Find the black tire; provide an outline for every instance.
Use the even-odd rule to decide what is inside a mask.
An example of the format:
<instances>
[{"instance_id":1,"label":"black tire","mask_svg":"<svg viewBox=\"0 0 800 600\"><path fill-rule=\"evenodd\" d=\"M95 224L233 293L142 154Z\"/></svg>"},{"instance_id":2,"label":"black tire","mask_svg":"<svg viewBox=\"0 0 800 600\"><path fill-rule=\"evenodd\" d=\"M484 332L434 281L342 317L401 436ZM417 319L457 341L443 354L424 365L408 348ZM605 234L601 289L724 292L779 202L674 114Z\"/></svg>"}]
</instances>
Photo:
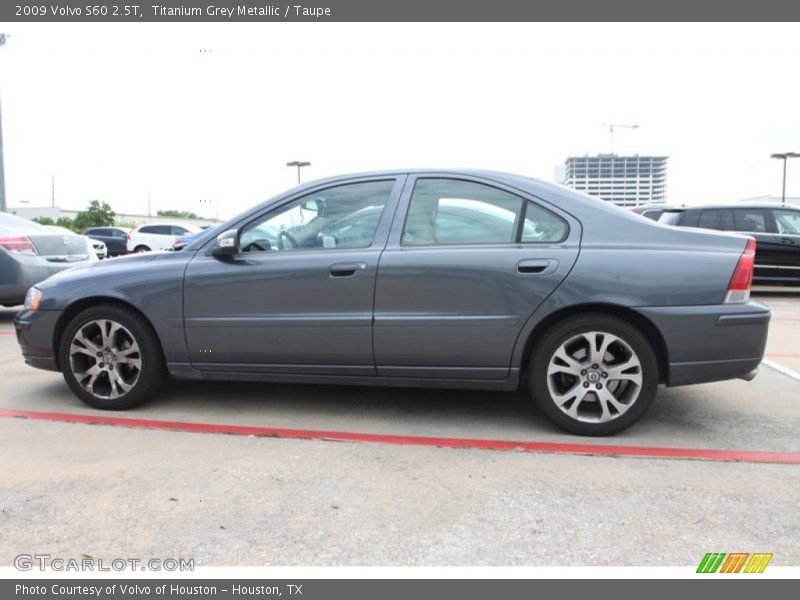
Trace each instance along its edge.
<instances>
[{"instance_id":1,"label":"black tire","mask_svg":"<svg viewBox=\"0 0 800 600\"><path fill-rule=\"evenodd\" d=\"M136 253L148 252L152 249L144 245L140 245L136 247L135 248L133 252Z\"/></svg>"},{"instance_id":2,"label":"black tire","mask_svg":"<svg viewBox=\"0 0 800 600\"><path fill-rule=\"evenodd\" d=\"M103 304L90 307L77 315L68 323L59 343L59 363L66 382L75 395L88 405L102 410L124 410L140 405L156 394L166 380L166 369L161 347L153 328L139 314L122 306L111 304ZM133 348L130 338L138 345L138 351L131 355L135 362L137 354L140 365L138 369L122 364L123 358L118 366L116 356L113 361L114 377L123 383L112 383L111 367L105 367L107 373L98 375L92 387L97 393L90 393L79 381L75 373L77 368L87 369L102 365L101 358L92 358L87 353L71 354L71 348L77 332L82 329L81 336L95 343L99 341L98 348L102 345L102 337L92 337L93 330L102 336L96 321L110 321L122 326L112 337ZM103 398L103 376L108 383L108 393ZM131 385L130 389L115 397L110 397L121 392L122 384ZM123 369L129 374L126 383L120 375ZM87 346L79 340L78 345Z\"/></svg>"},{"instance_id":3,"label":"black tire","mask_svg":"<svg viewBox=\"0 0 800 600\"><path fill-rule=\"evenodd\" d=\"M650 342L639 330L622 319L600 313L588 313L568 318L555 324L541 337L532 354L529 369L529 385L534 400L551 421L563 429L574 434L589 436L613 435L626 429L641 419L654 401L659 381L658 361ZM588 340L580 337L583 333L591 336L591 332L599 332L601 336L614 336L620 340L612 345L604 356L627 356L627 352L639 361L639 367L628 370L640 375L641 384L637 386L636 382L609 379L614 365L603 362L595 370L590 363L585 370L581 368L577 375L554 373L552 380L547 375L552 360L571 369L577 367L555 358L555 354L565 343L569 349L570 340L575 340L576 355L580 355L582 342L588 351ZM593 394L586 399L565 402L562 410L551 389L564 390L562 399L581 392ZM627 397L629 403L619 402L613 406L600 400L599 393L619 393L623 400ZM603 422L594 422L601 411L611 419ZM584 414L568 415L565 411L574 409L577 414L584 406L588 411ZM615 414L617 405L622 406L624 410ZM598 377L602 377L595 383L589 383ZM628 373L619 378L632 377Z\"/></svg>"}]
</instances>

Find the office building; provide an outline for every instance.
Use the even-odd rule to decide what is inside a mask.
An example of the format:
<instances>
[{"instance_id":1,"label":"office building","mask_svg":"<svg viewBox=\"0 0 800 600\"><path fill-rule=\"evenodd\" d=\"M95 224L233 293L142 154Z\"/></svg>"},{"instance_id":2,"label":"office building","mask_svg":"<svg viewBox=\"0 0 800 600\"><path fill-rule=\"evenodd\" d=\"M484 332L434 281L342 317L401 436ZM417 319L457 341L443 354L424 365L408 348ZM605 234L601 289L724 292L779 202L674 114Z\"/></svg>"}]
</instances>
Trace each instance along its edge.
<instances>
[{"instance_id":1,"label":"office building","mask_svg":"<svg viewBox=\"0 0 800 600\"><path fill-rule=\"evenodd\" d=\"M569 187L624 207L630 207L655 203L664 203L666 199L667 156L619 156L615 154L601 154L596 156L570 157L566 159L563 183Z\"/></svg>"}]
</instances>

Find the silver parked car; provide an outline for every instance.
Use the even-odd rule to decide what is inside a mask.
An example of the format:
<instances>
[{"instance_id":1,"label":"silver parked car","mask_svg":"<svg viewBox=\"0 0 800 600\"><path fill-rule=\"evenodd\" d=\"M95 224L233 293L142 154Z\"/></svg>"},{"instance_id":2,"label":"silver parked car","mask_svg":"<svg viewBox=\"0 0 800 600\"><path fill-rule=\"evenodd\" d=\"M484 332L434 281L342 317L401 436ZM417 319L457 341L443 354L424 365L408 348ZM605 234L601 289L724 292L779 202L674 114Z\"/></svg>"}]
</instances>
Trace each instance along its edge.
<instances>
[{"instance_id":1,"label":"silver parked car","mask_svg":"<svg viewBox=\"0 0 800 600\"><path fill-rule=\"evenodd\" d=\"M93 407L118 410L136 406L155 394L168 373L176 378L515 390L524 383L544 413L561 427L578 434L603 435L621 431L641 419L653 401L659 384L680 385L754 376L763 356L770 314L766 306L749 300L755 242L747 236L667 227L572 190L519 176L490 171L390 171L346 176L308 183L278 196L197 237L181 252L137 254L62 273L34 287L15 322L24 358L31 366L61 371L74 394Z\"/></svg>"},{"instance_id":2,"label":"silver parked car","mask_svg":"<svg viewBox=\"0 0 800 600\"><path fill-rule=\"evenodd\" d=\"M99 260L107 258L107 249L104 242L90 237L86 235L81 235L85 240L91 252L95 254ZM55 225L46 225L47 228L56 233L59 233L63 235L72 235L75 233L64 227Z\"/></svg>"},{"instance_id":3,"label":"silver parked car","mask_svg":"<svg viewBox=\"0 0 800 600\"><path fill-rule=\"evenodd\" d=\"M28 289L33 285L44 280L51 275L76 265L98 260L84 238L70 232L64 233L51 231L47 227L17 216L0 212L0 304L7 306L22 304Z\"/></svg>"}]
</instances>

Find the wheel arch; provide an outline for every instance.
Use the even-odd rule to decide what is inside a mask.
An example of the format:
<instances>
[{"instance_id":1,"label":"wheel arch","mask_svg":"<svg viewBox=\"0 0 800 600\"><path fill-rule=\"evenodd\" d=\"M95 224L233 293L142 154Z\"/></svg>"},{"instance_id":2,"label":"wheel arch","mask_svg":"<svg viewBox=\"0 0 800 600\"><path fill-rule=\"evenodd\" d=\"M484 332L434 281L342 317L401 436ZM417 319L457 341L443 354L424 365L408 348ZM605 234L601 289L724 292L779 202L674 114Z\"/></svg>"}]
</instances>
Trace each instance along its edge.
<instances>
[{"instance_id":1,"label":"wheel arch","mask_svg":"<svg viewBox=\"0 0 800 600\"><path fill-rule=\"evenodd\" d=\"M157 332L151 321L143 312L127 301L111 296L92 296L77 300L66 307L59 318L54 329L53 338L53 343L54 355L57 367L61 370L59 355L59 349L64 332L69 324L76 315L85 310L94 306L110 304L130 311L142 319L142 322L149 327L157 340L163 356L164 352L163 342Z\"/></svg>"},{"instance_id":2,"label":"wheel arch","mask_svg":"<svg viewBox=\"0 0 800 600\"><path fill-rule=\"evenodd\" d=\"M664 337L652 321L634 309L628 307L606 303L588 303L564 307L549 314L537 323L526 339L520 366L520 371L523 378L527 377L531 356L536 346L536 342L547 330L563 320L578 315L590 313L599 313L620 318L631 324L643 334L650 343L657 360L659 372L658 381L662 383L666 382L669 367L668 350Z\"/></svg>"}]
</instances>

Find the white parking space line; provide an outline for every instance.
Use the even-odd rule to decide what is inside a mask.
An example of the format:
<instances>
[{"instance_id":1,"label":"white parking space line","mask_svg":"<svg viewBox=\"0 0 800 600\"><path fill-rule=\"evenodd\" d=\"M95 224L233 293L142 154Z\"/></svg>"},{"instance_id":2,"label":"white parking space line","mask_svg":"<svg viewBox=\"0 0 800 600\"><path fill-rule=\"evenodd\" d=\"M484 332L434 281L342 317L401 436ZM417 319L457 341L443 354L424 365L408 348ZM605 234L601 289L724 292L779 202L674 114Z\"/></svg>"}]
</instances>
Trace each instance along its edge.
<instances>
[{"instance_id":1,"label":"white parking space line","mask_svg":"<svg viewBox=\"0 0 800 600\"><path fill-rule=\"evenodd\" d=\"M762 364L796 381L800 382L800 374L798 372L783 366L773 361L768 359L762 360Z\"/></svg>"}]
</instances>

